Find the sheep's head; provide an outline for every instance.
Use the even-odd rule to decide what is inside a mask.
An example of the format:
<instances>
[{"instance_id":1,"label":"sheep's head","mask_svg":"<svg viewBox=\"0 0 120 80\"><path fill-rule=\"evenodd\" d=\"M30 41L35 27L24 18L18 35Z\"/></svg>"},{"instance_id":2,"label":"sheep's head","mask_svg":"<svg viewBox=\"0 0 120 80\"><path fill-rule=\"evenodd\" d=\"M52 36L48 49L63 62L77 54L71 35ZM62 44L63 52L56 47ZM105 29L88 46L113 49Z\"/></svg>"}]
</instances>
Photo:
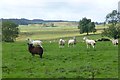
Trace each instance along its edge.
<instances>
[{"instance_id":1,"label":"sheep's head","mask_svg":"<svg viewBox=\"0 0 120 80\"><path fill-rule=\"evenodd\" d=\"M32 41L34 41L28 38L26 41L30 44L32 44Z\"/></svg>"},{"instance_id":2,"label":"sheep's head","mask_svg":"<svg viewBox=\"0 0 120 80\"><path fill-rule=\"evenodd\" d=\"M62 39L58 40L61 41L62 41Z\"/></svg>"},{"instance_id":3,"label":"sheep's head","mask_svg":"<svg viewBox=\"0 0 120 80\"><path fill-rule=\"evenodd\" d=\"M84 37L83 40L86 40L87 38L88 37Z\"/></svg>"},{"instance_id":4,"label":"sheep's head","mask_svg":"<svg viewBox=\"0 0 120 80\"><path fill-rule=\"evenodd\" d=\"M33 44L27 43L28 45L28 47L33 47Z\"/></svg>"}]
</instances>

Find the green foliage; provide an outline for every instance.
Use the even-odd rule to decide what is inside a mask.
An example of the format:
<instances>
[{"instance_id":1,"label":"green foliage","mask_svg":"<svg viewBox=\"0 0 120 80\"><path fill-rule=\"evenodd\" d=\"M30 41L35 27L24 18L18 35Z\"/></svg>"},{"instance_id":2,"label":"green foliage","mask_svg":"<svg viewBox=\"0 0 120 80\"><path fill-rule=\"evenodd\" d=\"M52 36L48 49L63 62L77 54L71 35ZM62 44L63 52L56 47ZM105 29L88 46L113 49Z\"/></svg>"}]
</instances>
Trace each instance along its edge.
<instances>
[{"instance_id":1,"label":"green foliage","mask_svg":"<svg viewBox=\"0 0 120 80\"><path fill-rule=\"evenodd\" d=\"M105 29L104 30L102 33L103 36L105 36L116 39L119 38L120 38L120 34L119 36L120 32L120 25L112 26L114 25L109 25L109 27Z\"/></svg>"},{"instance_id":2,"label":"green foliage","mask_svg":"<svg viewBox=\"0 0 120 80\"><path fill-rule=\"evenodd\" d=\"M95 32L96 31L94 22L91 22L91 19L83 18L83 19L79 21L78 29L80 29L80 33L82 34L83 33L87 33L87 36L89 32Z\"/></svg>"},{"instance_id":3,"label":"green foliage","mask_svg":"<svg viewBox=\"0 0 120 80\"><path fill-rule=\"evenodd\" d=\"M12 22L8 21L3 21L2 24L2 40L6 42L14 42L16 38L17 36L18 38L19 30L18 25Z\"/></svg>"},{"instance_id":4,"label":"green foliage","mask_svg":"<svg viewBox=\"0 0 120 80\"><path fill-rule=\"evenodd\" d=\"M120 35L120 23L119 25L120 19L120 13L118 12L116 11L118 10L113 10L111 13L107 14L106 18L106 22L110 23L110 25L108 25L109 27L105 29L104 30L102 33L103 36L105 36L116 39L117 38L119 38L120 37L119 33Z\"/></svg>"},{"instance_id":5,"label":"green foliage","mask_svg":"<svg viewBox=\"0 0 120 80\"><path fill-rule=\"evenodd\" d=\"M120 14L117 10L113 10L111 13L107 14L106 18L106 22L111 23L113 23L111 24L115 26L119 21L120 23Z\"/></svg>"}]
</instances>

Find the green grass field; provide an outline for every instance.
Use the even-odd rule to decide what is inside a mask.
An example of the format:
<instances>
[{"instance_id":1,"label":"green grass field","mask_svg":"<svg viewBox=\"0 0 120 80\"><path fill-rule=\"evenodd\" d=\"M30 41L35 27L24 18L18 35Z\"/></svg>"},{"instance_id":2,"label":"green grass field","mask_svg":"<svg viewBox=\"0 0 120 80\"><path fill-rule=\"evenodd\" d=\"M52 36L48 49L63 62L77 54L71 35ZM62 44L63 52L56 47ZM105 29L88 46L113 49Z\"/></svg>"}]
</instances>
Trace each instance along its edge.
<instances>
[{"instance_id":1,"label":"green grass field","mask_svg":"<svg viewBox=\"0 0 120 80\"><path fill-rule=\"evenodd\" d=\"M86 33L82 34L79 34L79 28L78 30L77 26L69 26L59 27L61 26L57 27L48 27L34 26L19 26L20 32L20 34L18 38L17 37L17 41L24 41L28 38L36 39L45 40L56 39L60 38L69 37L77 36L86 35ZM101 33L102 29L106 27L103 26L98 26L96 27L97 31L95 34L97 34ZM94 34L92 33L91 33L89 34Z\"/></svg>"},{"instance_id":2,"label":"green grass field","mask_svg":"<svg viewBox=\"0 0 120 80\"><path fill-rule=\"evenodd\" d=\"M78 31L77 27L45 27L33 26L35 27L31 26L23 26L25 27L21 26L19 27L20 29L20 34L18 38L16 39L19 41L26 40L27 38L38 39L43 40L54 39L62 37L70 37L79 35L79 29Z\"/></svg>"},{"instance_id":3,"label":"green grass field","mask_svg":"<svg viewBox=\"0 0 120 80\"><path fill-rule=\"evenodd\" d=\"M79 34L79 30L75 27L63 27L47 28L43 28L30 26L29 28L21 26L20 29L21 32L16 42L12 43L7 43L3 42L2 49L3 49L2 52L2 77L5 78L92 78L92 74L94 73L95 74L95 78L118 78L118 48L117 46L113 46L111 42L97 42L96 47L95 49L89 48L91 49L87 49L85 44L82 39L84 35L85 34L81 35ZM43 41L43 45L44 49L43 59L40 59L38 55L37 54L34 58L28 51L27 48L27 42L24 40L28 38L28 37L34 39L40 39ZM75 47L67 47L67 42L64 48L59 48L58 43L59 38L63 37L63 38L67 40L73 37L73 36L77 36L77 40L78 42ZM97 33L96 35L92 35L88 36L89 38L94 39L100 38L101 36ZM49 43L50 40L52 40L52 43Z\"/></svg>"}]
</instances>

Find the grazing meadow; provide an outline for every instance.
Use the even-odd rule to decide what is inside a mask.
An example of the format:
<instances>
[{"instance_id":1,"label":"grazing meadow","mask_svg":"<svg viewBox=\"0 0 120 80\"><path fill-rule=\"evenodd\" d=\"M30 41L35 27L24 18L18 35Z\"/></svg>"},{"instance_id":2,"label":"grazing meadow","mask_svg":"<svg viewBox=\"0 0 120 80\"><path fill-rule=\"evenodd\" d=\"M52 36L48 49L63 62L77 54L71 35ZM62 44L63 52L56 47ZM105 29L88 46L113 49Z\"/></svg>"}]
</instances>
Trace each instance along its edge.
<instances>
[{"instance_id":1,"label":"grazing meadow","mask_svg":"<svg viewBox=\"0 0 120 80\"><path fill-rule=\"evenodd\" d=\"M2 77L5 78L118 78L118 46L114 46L110 41L102 42L96 42L96 46L94 50L91 46L88 50L86 47L86 45L82 38L87 35L85 34L79 34L79 29L76 28L78 27L71 27L67 26L61 27L48 27L30 26L19 26L20 31L20 35L19 36L14 43L9 43L3 42L2 45ZM35 55L33 58L32 56L28 51L27 41L26 40L27 38L42 40L42 45L44 49L43 59L40 59L38 55ZM103 27L98 26L97 28L98 30L95 34L91 33L89 34L91 35L87 36L88 38L96 40L96 39L101 38L100 32L101 32ZM68 47L67 42L71 37L76 36L77 42L77 44L73 47ZM60 38L62 38L66 40L66 44L65 44L64 48L59 48L58 42Z\"/></svg>"}]
</instances>

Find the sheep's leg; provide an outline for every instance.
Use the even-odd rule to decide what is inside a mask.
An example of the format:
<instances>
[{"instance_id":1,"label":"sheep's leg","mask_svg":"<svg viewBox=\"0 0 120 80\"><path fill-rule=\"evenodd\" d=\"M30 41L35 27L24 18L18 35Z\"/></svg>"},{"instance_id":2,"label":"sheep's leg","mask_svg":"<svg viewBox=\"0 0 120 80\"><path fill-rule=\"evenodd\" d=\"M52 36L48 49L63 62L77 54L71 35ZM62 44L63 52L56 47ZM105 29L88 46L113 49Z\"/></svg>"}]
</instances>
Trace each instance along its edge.
<instances>
[{"instance_id":1,"label":"sheep's leg","mask_svg":"<svg viewBox=\"0 0 120 80\"><path fill-rule=\"evenodd\" d=\"M89 48L88 44L87 43L87 48Z\"/></svg>"},{"instance_id":2,"label":"sheep's leg","mask_svg":"<svg viewBox=\"0 0 120 80\"><path fill-rule=\"evenodd\" d=\"M62 48L64 48L64 44L63 43Z\"/></svg>"},{"instance_id":3,"label":"sheep's leg","mask_svg":"<svg viewBox=\"0 0 120 80\"><path fill-rule=\"evenodd\" d=\"M94 49L94 44L93 47Z\"/></svg>"},{"instance_id":4,"label":"sheep's leg","mask_svg":"<svg viewBox=\"0 0 120 80\"><path fill-rule=\"evenodd\" d=\"M68 46L69 48L69 43Z\"/></svg>"},{"instance_id":5,"label":"sheep's leg","mask_svg":"<svg viewBox=\"0 0 120 80\"><path fill-rule=\"evenodd\" d=\"M94 45L92 44L93 49L94 47Z\"/></svg>"},{"instance_id":6,"label":"sheep's leg","mask_svg":"<svg viewBox=\"0 0 120 80\"><path fill-rule=\"evenodd\" d=\"M35 54L32 54L32 59L34 59Z\"/></svg>"},{"instance_id":7,"label":"sheep's leg","mask_svg":"<svg viewBox=\"0 0 120 80\"><path fill-rule=\"evenodd\" d=\"M116 42L114 46L117 46L117 44Z\"/></svg>"},{"instance_id":8,"label":"sheep's leg","mask_svg":"<svg viewBox=\"0 0 120 80\"><path fill-rule=\"evenodd\" d=\"M35 55L36 54L32 54L33 58Z\"/></svg>"},{"instance_id":9,"label":"sheep's leg","mask_svg":"<svg viewBox=\"0 0 120 80\"><path fill-rule=\"evenodd\" d=\"M91 44L94 49L95 47L95 43L94 43L92 44Z\"/></svg>"},{"instance_id":10,"label":"sheep's leg","mask_svg":"<svg viewBox=\"0 0 120 80\"><path fill-rule=\"evenodd\" d=\"M40 54L40 58L42 58L42 54Z\"/></svg>"},{"instance_id":11,"label":"sheep's leg","mask_svg":"<svg viewBox=\"0 0 120 80\"><path fill-rule=\"evenodd\" d=\"M62 48L62 45L59 45L59 48Z\"/></svg>"}]
</instances>

